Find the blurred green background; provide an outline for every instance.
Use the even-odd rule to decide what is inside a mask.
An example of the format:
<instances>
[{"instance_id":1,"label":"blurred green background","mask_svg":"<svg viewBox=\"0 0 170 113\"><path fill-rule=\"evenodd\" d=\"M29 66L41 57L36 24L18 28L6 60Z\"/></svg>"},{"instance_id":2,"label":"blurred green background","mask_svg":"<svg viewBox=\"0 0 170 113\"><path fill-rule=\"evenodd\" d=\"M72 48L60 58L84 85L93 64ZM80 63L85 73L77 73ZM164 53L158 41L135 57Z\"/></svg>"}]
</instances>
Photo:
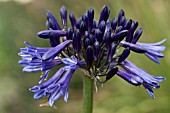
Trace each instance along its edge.
<instances>
[{"instance_id":1,"label":"blurred green background","mask_svg":"<svg viewBox=\"0 0 170 113\"><path fill-rule=\"evenodd\" d=\"M127 18L130 18L139 22L139 27L142 27L144 32L139 42L154 42L159 41L164 38L168 38L164 45L168 47L164 52L165 58L161 60L161 64L158 65L149 60L143 55L132 54L130 58L136 65L144 69L148 72L154 75L161 75L168 79L161 84L161 88L154 90L156 99L152 99L147 93L143 87L135 87L129 84L120 78L116 76L102 86L103 85L98 86L99 90L98 93L94 93L94 113L169 113L170 109L170 75L169 77L170 69L170 47L168 46L170 43L170 0L99 0L85 0L87 1L79 0L14 0L0 0L0 78L0 113L76 113L80 113L82 108L82 76L78 73L72 78L69 93L69 99L68 103L63 102L63 98L56 102L57 110L49 107L39 107L39 104L46 102L46 98L38 100L33 100L33 94L27 89L37 84L39 79L40 73L22 73L22 67L16 63L21 59L17 56L20 47L25 47L23 41L29 41L32 45L42 47L49 46L48 41L40 39L36 36L36 32L46 29L45 25L46 17L46 10L49 10L54 13L60 23L59 11L61 6L64 5L68 8L68 12L73 11L77 18L87 11L89 7L93 7L95 11L95 19L98 19L103 5L107 5L110 8L111 12L110 18L117 16L120 9L124 9Z\"/></svg>"}]
</instances>

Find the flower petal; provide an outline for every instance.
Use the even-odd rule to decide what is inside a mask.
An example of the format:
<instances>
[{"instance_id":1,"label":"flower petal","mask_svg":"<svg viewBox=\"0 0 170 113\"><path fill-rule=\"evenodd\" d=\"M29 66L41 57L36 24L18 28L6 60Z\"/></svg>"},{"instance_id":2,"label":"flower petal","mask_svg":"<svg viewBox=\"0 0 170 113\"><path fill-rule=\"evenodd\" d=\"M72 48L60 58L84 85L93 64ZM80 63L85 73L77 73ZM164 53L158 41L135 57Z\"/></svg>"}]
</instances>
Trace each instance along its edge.
<instances>
[{"instance_id":1,"label":"flower petal","mask_svg":"<svg viewBox=\"0 0 170 113\"><path fill-rule=\"evenodd\" d=\"M60 44L55 47L50 49L46 52L43 54L42 59L45 60L56 57L60 52L72 42L72 40L68 40Z\"/></svg>"}]
</instances>

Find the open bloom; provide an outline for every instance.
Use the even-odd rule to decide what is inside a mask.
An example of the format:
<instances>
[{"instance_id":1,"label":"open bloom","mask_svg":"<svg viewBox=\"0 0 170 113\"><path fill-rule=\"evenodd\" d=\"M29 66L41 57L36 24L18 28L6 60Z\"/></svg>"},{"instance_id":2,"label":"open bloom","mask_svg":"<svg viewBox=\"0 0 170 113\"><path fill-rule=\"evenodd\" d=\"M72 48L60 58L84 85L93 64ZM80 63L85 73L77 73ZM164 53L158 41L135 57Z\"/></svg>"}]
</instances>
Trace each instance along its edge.
<instances>
[{"instance_id":1,"label":"open bloom","mask_svg":"<svg viewBox=\"0 0 170 113\"><path fill-rule=\"evenodd\" d=\"M159 76L155 77L149 74L145 71L139 68L131 62L127 60L125 60L122 64L122 68L126 71L119 70L117 73L117 75L121 77L127 81L128 82L132 84L137 86L142 84L146 89L148 92L152 97L153 98L155 98L155 96L154 96L152 88L160 88L160 84L159 86L158 82L161 82L165 80L166 79L161 76Z\"/></svg>"},{"instance_id":2,"label":"open bloom","mask_svg":"<svg viewBox=\"0 0 170 113\"><path fill-rule=\"evenodd\" d=\"M101 11L100 16L98 21L94 19L94 8L89 8L87 12L77 19L76 19L72 11L69 15L69 19L72 26L67 26L67 11L65 6L61 6L60 13L63 28L59 25L56 19L53 14L49 11L47 11L47 19L46 23L47 29L39 32L36 34L41 38L49 40L51 47L40 48L31 46L28 42L24 43L28 46L25 48L21 48L21 52L18 54L23 58L18 62L24 67L23 70L25 72L31 72L40 71L44 73L39 81L39 85L30 88L30 92L34 92L34 98L38 99L44 96L47 96L49 105L52 106L56 100L63 96L65 101L69 100L68 99L68 91L71 78L76 70L80 68L87 74L97 82L103 83L107 81L117 74L117 75L125 80L129 83L136 86L143 85L149 94L155 99L152 88L160 88L159 82L161 82L166 79L161 76L154 77L138 67L127 59L132 51L138 53L146 55L148 58L157 63L160 63L159 59L164 57L162 51L166 48L162 44L165 40L165 39L160 42L148 44L149 43L143 43L137 42L142 34L142 28L138 28L138 22L131 19L126 19L124 11L120 10L117 18L109 19L110 11L107 6L104 6ZM50 78L47 80L48 75L51 69L61 64L63 64L61 68Z\"/></svg>"},{"instance_id":3,"label":"open bloom","mask_svg":"<svg viewBox=\"0 0 170 113\"><path fill-rule=\"evenodd\" d=\"M161 52L165 50L165 46L160 45L167 40L165 39L162 40L162 41L155 43L149 43L151 44L147 43L138 43L136 44L146 49L147 52L145 52L145 55L153 61L159 64L160 62L159 63L159 58L163 58L164 56Z\"/></svg>"}]
</instances>

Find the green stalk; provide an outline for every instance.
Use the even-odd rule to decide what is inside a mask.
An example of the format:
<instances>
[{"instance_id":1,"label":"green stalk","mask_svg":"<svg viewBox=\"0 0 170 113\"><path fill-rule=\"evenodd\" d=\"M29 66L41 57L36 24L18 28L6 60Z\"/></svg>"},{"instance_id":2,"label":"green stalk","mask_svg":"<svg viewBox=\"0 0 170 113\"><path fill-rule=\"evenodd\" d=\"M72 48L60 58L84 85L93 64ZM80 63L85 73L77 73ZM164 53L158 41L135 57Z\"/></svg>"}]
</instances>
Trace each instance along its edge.
<instances>
[{"instance_id":1,"label":"green stalk","mask_svg":"<svg viewBox=\"0 0 170 113\"><path fill-rule=\"evenodd\" d=\"M93 111L93 83L94 85L93 78L92 80L89 76L85 75L84 74L83 81L83 106L82 113L92 113Z\"/></svg>"}]
</instances>

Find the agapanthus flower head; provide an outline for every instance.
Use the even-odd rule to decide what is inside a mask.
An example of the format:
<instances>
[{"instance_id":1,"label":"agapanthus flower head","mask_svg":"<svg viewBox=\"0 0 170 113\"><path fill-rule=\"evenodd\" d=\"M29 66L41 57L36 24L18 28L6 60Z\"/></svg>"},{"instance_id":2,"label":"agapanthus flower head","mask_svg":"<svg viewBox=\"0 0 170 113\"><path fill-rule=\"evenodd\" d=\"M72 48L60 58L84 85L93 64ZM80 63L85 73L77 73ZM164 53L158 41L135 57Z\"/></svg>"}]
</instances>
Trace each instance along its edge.
<instances>
[{"instance_id":1,"label":"agapanthus flower head","mask_svg":"<svg viewBox=\"0 0 170 113\"><path fill-rule=\"evenodd\" d=\"M81 69L88 75L97 82L103 83L111 79L115 74L122 78L129 83L136 86L143 85L149 94L155 99L152 88L160 88L159 82L161 82L166 79L160 76L155 77L149 74L144 70L139 68L134 64L127 59L130 54L134 52L146 55L148 58L157 63L160 63L159 59L164 57L162 51L166 48L161 44L167 39L165 39L160 42L148 44L149 43L143 43L137 42L142 34L142 28L138 28L138 22L131 19L127 19L125 16L125 12L121 9L119 13L117 18L109 19L110 11L107 6L103 6L98 20L94 19L94 8L89 8L87 12L83 14L80 18L76 19L72 11L71 13L70 11L69 18L71 25L72 26L68 26L67 16L67 10L65 6L61 6L60 13L62 23L62 27L59 25L57 20L51 12L47 10L47 19L46 23L47 29L39 32L36 34L41 38L50 40L51 47L42 48L38 47L33 47L27 42L24 43L28 46L25 48L21 48L21 52L18 54L23 58L19 63L24 67L23 70L25 72L32 72L39 71L44 72L39 82L40 83L29 90L35 93L33 98L38 99L44 96L48 96L48 102L51 107L57 99L58 100L63 95L66 102L68 99L68 91L71 78L76 70ZM50 78L46 80L51 69L63 63L63 66Z\"/></svg>"}]
</instances>

